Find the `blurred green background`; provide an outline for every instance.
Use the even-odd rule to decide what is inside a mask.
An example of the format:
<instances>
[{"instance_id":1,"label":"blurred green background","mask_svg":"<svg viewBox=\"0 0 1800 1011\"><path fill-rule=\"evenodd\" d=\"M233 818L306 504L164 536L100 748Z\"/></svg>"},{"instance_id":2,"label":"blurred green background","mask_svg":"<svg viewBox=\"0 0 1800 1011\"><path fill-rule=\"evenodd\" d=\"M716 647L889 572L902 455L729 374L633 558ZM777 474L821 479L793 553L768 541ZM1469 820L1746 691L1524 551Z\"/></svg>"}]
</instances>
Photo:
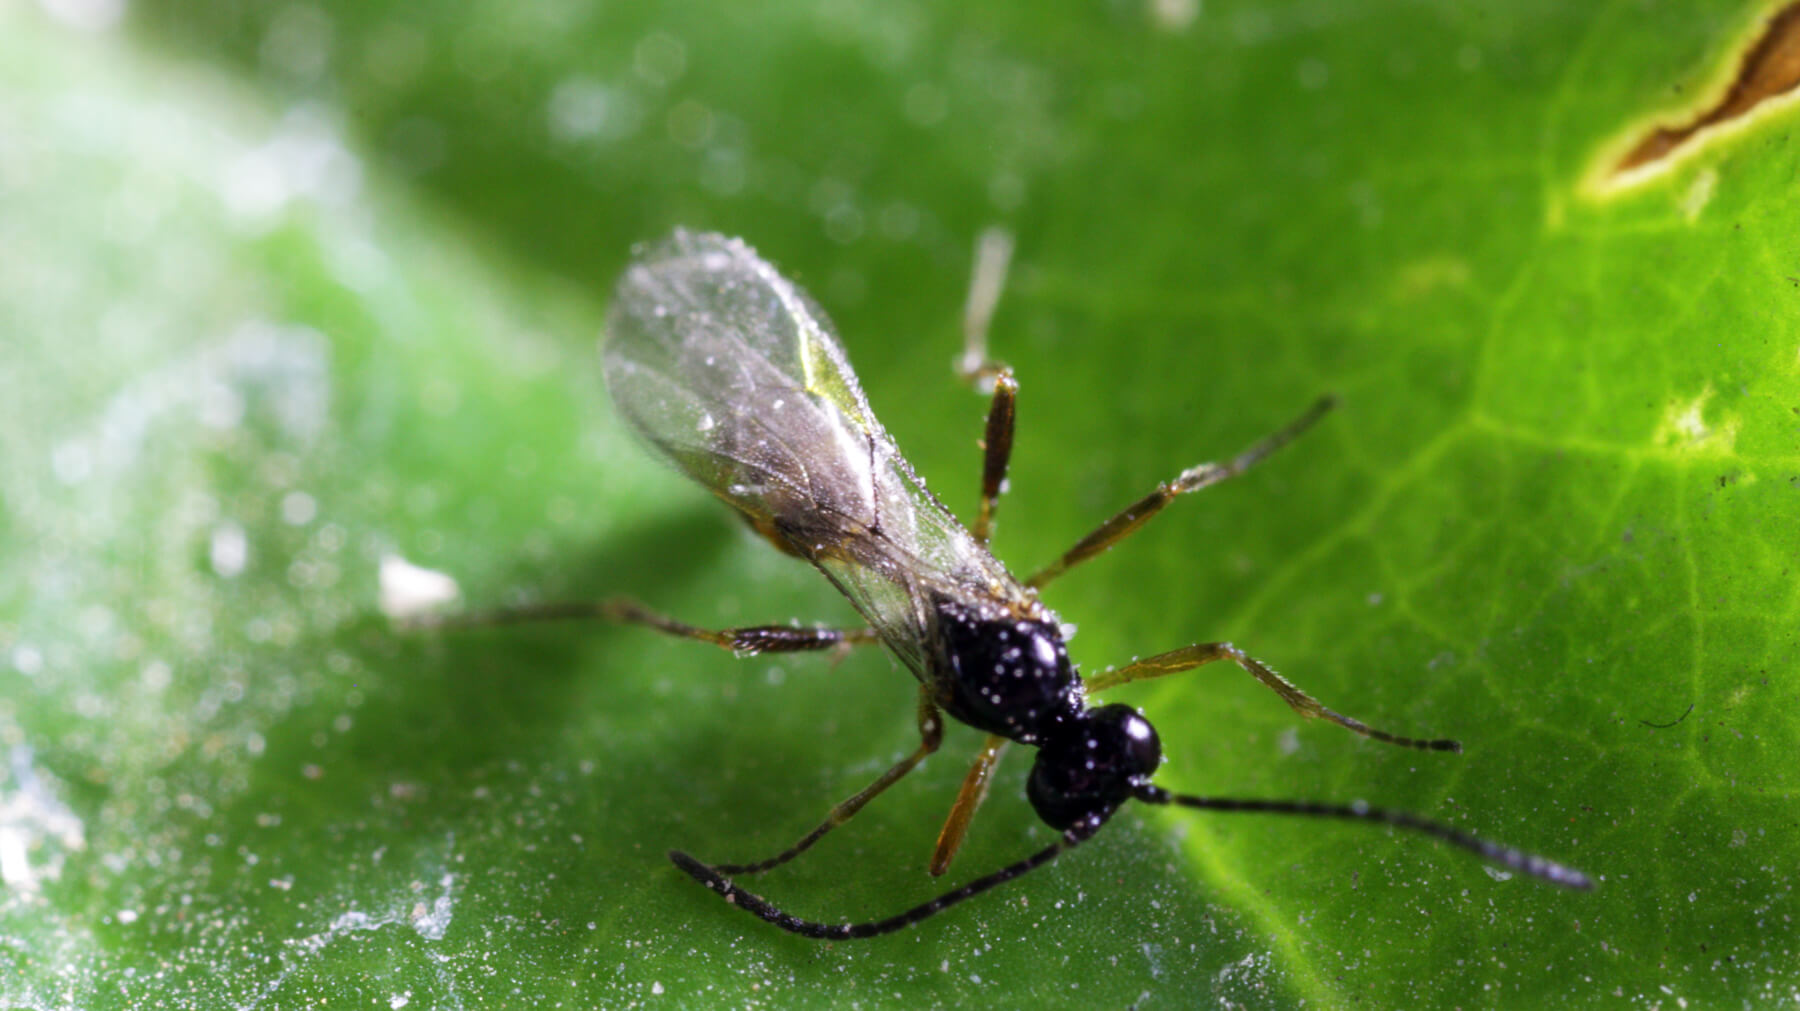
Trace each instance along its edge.
<instances>
[{"instance_id":1,"label":"blurred green background","mask_svg":"<svg viewBox=\"0 0 1800 1011\"><path fill-rule=\"evenodd\" d=\"M975 5L894 0L681 4L43 0L0 7L0 1007L998 1007L1766 1005L1795 999L1796 500L1800 495L1800 226L1792 110L1776 111L1639 188L1600 200L1582 187L1602 149L1716 84L1763 9L1727 3L1108 2ZM1570 861L1602 881L1584 895L1497 873L1432 843L1365 826L1133 809L1054 867L895 937L829 946L786 936L726 907L667 864L667 848L733 861L780 849L914 744L911 680L882 654L744 660L628 628L557 626L422 636L392 631L377 608L379 560L395 555L454 576L469 607L628 592L697 624L851 620L848 605L637 448L608 409L594 349L609 290L632 245L680 224L743 236L827 306L883 422L953 510L973 511L983 401L950 379L974 236L999 223L1019 239L993 342L1022 380L1018 445L995 548L1027 571L1178 468L1234 452L1330 391L1343 408L1254 475L1175 506L1140 536L1048 590L1089 670L1199 640L1233 638L1336 708L1398 732L1461 738L1465 756L1404 753L1309 723L1236 671L1213 669L1119 692L1158 722L1171 788L1228 795L1370 800ZM957 728L938 757L806 857L755 884L794 912L827 920L884 916L938 892L923 865L977 735ZM1044 845L1012 755L951 879L961 881Z\"/></svg>"}]
</instances>

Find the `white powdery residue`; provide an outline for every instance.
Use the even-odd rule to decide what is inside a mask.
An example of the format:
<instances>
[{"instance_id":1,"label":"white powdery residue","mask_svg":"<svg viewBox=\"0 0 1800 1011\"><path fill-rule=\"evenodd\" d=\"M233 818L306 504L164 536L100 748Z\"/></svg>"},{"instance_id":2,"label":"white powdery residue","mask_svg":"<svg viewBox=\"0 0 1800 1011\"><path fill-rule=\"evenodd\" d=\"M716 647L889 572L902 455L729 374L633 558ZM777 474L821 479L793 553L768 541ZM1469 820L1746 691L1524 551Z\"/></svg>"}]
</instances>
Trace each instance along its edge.
<instances>
[{"instance_id":1,"label":"white powdery residue","mask_svg":"<svg viewBox=\"0 0 1800 1011\"><path fill-rule=\"evenodd\" d=\"M249 556L248 536L243 527L237 523L226 521L214 528L210 541L209 555L213 571L222 578L231 579L241 575L247 565Z\"/></svg>"},{"instance_id":2,"label":"white powdery residue","mask_svg":"<svg viewBox=\"0 0 1800 1011\"><path fill-rule=\"evenodd\" d=\"M44 880L55 880L60 877L66 852L85 848L85 831L83 823L54 793L38 774L32 763L33 755L30 747L20 744L13 747L9 756L13 790L0 794L0 880L7 888L22 891L37 891Z\"/></svg>"},{"instance_id":3,"label":"white powdery residue","mask_svg":"<svg viewBox=\"0 0 1800 1011\"><path fill-rule=\"evenodd\" d=\"M250 318L236 327L216 345L139 377L111 397L90 429L56 448L51 468L62 482L116 481L141 466L144 448L161 440L160 426L198 423L212 429L233 429L250 417L269 422L282 439L307 447L328 421L330 399L329 342L313 328Z\"/></svg>"},{"instance_id":4,"label":"white powdery residue","mask_svg":"<svg viewBox=\"0 0 1800 1011\"><path fill-rule=\"evenodd\" d=\"M629 137L639 129L644 117L643 103L629 92L589 78L577 76L558 82L547 103L546 118L549 133L556 142L567 144L613 141Z\"/></svg>"},{"instance_id":5,"label":"white powdery residue","mask_svg":"<svg viewBox=\"0 0 1800 1011\"><path fill-rule=\"evenodd\" d=\"M395 554L385 554L380 561L378 580L381 612L394 621L415 618L456 600L460 595L460 589L455 579L448 574L416 565Z\"/></svg>"},{"instance_id":6,"label":"white powdery residue","mask_svg":"<svg viewBox=\"0 0 1800 1011\"><path fill-rule=\"evenodd\" d=\"M1286 756L1292 756L1300 751L1302 744L1297 729L1290 726L1286 728L1278 735L1277 746L1281 753Z\"/></svg>"},{"instance_id":7,"label":"white powdery residue","mask_svg":"<svg viewBox=\"0 0 1800 1011\"><path fill-rule=\"evenodd\" d=\"M409 896L391 904L385 912L372 913L352 908L336 915L324 930L284 942L288 950L282 957L283 969L259 989L256 997L239 1006L247 1011L258 1008L271 996L279 992L287 979L300 965L299 959L318 954L337 940L353 933L373 931L396 926L410 928L427 941L438 941L444 937L453 917L457 883L455 874L445 870L437 877L441 892L428 903ZM405 1007L412 999L411 990L389 997L391 1008ZM450 834L446 845L445 864L454 863L454 834ZM451 981L440 971L439 976L452 991Z\"/></svg>"},{"instance_id":8,"label":"white powdery residue","mask_svg":"<svg viewBox=\"0 0 1800 1011\"><path fill-rule=\"evenodd\" d=\"M304 199L328 207L340 208L350 205L361 191L363 170L361 164L338 136L338 131L322 107L305 105L293 109L266 142L223 161L224 171L217 187L229 218L255 233L274 226L291 203Z\"/></svg>"},{"instance_id":9,"label":"white powdery residue","mask_svg":"<svg viewBox=\"0 0 1800 1011\"><path fill-rule=\"evenodd\" d=\"M1709 432L1703 413L1704 404L1707 397L1703 396L1683 406L1673 419L1673 427L1677 432L1691 441L1697 442L1705 439Z\"/></svg>"},{"instance_id":10,"label":"white powdery residue","mask_svg":"<svg viewBox=\"0 0 1800 1011\"><path fill-rule=\"evenodd\" d=\"M1201 0L1150 0L1149 9L1152 25L1164 31L1174 33L1182 32L1191 26L1201 14Z\"/></svg>"},{"instance_id":11,"label":"white powdery residue","mask_svg":"<svg viewBox=\"0 0 1800 1011\"><path fill-rule=\"evenodd\" d=\"M422 912L422 907L412 907L405 911L375 915L359 910L351 909L336 916L325 930L289 942L295 949L308 954L318 953L338 938L356 932L372 931L388 926L403 925L412 927L428 940L440 940L448 923L450 911L447 898L441 897L434 906L441 905L441 921L422 923L430 918Z\"/></svg>"},{"instance_id":12,"label":"white powdery residue","mask_svg":"<svg viewBox=\"0 0 1800 1011\"><path fill-rule=\"evenodd\" d=\"M53 472L58 480L65 485L77 485L86 480L92 469L92 463L86 447L78 443L69 443L60 446L53 450L51 459Z\"/></svg>"},{"instance_id":13,"label":"white powdery residue","mask_svg":"<svg viewBox=\"0 0 1800 1011\"><path fill-rule=\"evenodd\" d=\"M1695 452L1731 453L1741 422L1735 414L1717 412L1717 417L1709 420L1707 406L1716 391L1709 383L1692 399L1678 398L1669 403L1653 437L1655 444L1678 451Z\"/></svg>"},{"instance_id":14,"label":"white powdery residue","mask_svg":"<svg viewBox=\"0 0 1800 1011\"><path fill-rule=\"evenodd\" d=\"M125 0L40 0L40 8L61 24L78 30L95 33L111 30L123 19Z\"/></svg>"},{"instance_id":15,"label":"white powdery residue","mask_svg":"<svg viewBox=\"0 0 1800 1011\"><path fill-rule=\"evenodd\" d=\"M0 881L12 888L36 884L31 870L28 850L29 836L8 826L0 826Z\"/></svg>"},{"instance_id":16,"label":"white powdery residue","mask_svg":"<svg viewBox=\"0 0 1800 1011\"><path fill-rule=\"evenodd\" d=\"M1254 986L1268 974L1267 956L1252 952L1241 959L1222 968L1216 975L1216 981L1222 985L1239 985L1250 987Z\"/></svg>"},{"instance_id":17,"label":"white powdery residue","mask_svg":"<svg viewBox=\"0 0 1800 1011\"><path fill-rule=\"evenodd\" d=\"M11 663L15 671L27 677L33 677L43 670L44 658L42 652L36 647L28 643L21 643L14 648L11 657Z\"/></svg>"},{"instance_id":18,"label":"white powdery residue","mask_svg":"<svg viewBox=\"0 0 1800 1011\"><path fill-rule=\"evenodd\" d=\"M267 411L284 436L304 444L312 442L328 420L330 392L328 340L310 327L252 319L239 327L219 351L219 365L225 381L250 404Z\"/></svg>"},{"instance_id":19,"label":"white powdery residue","mask_svg":"<svg viewBox=\"0 0 1800 1011\"><path fill-rule=\"evenodd\" d=\"M309 523L317 516L318 508L316 499L311 495L303 491L293 491L284 496L281 503L281 514L285 523L294 526L303 526Z\"/></svg>"},{"instance_id":20,"label":"white powdery residue","mask_svg":"<svg viewBox=\"0 0 1800 1011\"><path fill-rule=\"evenodd\" d=\"M1150 974L1153 979L1158 979L1162 977L1164 969L1162 959L1162 945L1153 943L1145 942L1139 945L1144 954Z\"/></svg>"},{"instance_id":21,"label":"white powdery residue","mask_svg":"<svg viewBox=\"0 0 1800 1011\"><path fill-rule=\"evenodd\" d=\"M442 890L438 897L427 907L422 904L416 905L409 914L410 923L420 935L428 940L442 940L449 926L454 912L454 875L446 871L440 878L439 883Z\"/></svg>"},{"instance_id":22,"label":"white powdery residue","mask_svg":"<svg viewBox=\"0 0 1800 1011\"><path fill-rule=\"evenodd\" d=\"M445 870L439 878L440 894L428 903L421 901L408 901L403 905L377 915L351 908L332 919L328 929L289 943L306 952L316 952L339 937L352 932L374 930L388 926L408 926L426 940L435 941L444 937L453 917L456 885L455 874Z\"/></svg>"}]
</instances>

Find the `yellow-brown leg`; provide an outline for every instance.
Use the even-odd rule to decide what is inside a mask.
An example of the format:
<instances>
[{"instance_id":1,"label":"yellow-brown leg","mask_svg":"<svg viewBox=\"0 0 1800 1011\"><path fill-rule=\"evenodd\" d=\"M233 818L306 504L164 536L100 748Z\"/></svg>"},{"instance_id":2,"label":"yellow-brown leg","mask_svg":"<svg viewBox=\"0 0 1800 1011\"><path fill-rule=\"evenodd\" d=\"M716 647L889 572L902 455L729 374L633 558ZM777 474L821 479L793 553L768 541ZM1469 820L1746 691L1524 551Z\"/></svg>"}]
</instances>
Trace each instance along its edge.
<instances>
[{"instance_id":1,"label":"yellow-brown leg","mask_svg":"<svg viewBox=\"0 0 1800 1011\"><path fill-rule=\"evenodd\" d=\"M460 615L414 619L412 627L467 628L565 620L600 620L645 626L673 636L707 642L740 655L821 650L874 643L880 641L871 628L847 629L777 625L752 626L714 630L694 627L659 613L632 599L619 597L598 601L548 603Z\"/></svg>"},{"instance_id":2,"label":"yellow-brown leg","mask_svg":"<svg viewBox=\"0 0 1800 1011\"><path fill-rule=\"evenodd\" d=\"M1461 751L1460 744L1454 740L1409 738L1379 730L1327 708L1264 664L1231 643L1217 642L1196 644L1154 656L1087 679L1088 691L1098 693L1126 683L1163 677L1222 660L1232 662L1281 696L1291 708L1305 717L1325 719L1364 736L1386 743L1425 750Z\"/></svg>"},{"instance_id":3,"label":"yellow-brown leg","mask_svg":"<svg viewBox=\"0 0 1800 1011\"><path fill-rule=\"evenodd\" d=\"M1177 497L1217 484L1241 474L1301 434L1334 406L1334 398L1324 397L1312 405L1306 412L1282 429L1252 446L1225 464L1204 463L1184 471L1173 480L1160 485L1151 493L1112 517L1079 541L1056 561L1034 574L1026 582L1029 587L1041 587L1074 566L1104 552L1140 528Z\"/></svg>"},{"instance_id":4,"label":"yellow-brown leg","mask_svg":"<svg viewBox=\"0 0 1800 1011\"><path fill-rule=\"evenodd\" d=\"M993 398L986 423L983 444L984 458L981 502L971 532L978 543L986 545L991 537L997 502L1005 483L1013 442L1016 400L1018 385L1010 370L1002 366L995 377Z\"/></svg>"},{"instance_id":5,"label":"yellow-brown leg","mask_svg":"<svg viewBox=\"0 0 1800 1011\"><path fill-rule=\"evenodd\" d=\"M1009 741L997 735L990 735L971 766L939 836L929 870L935 876L945 874L962 844L973 817L987 796L992 774L1002 753Z\"/></svg>"},{"instance_id":6,"label":"yellow-brown leg","mask_svg":"<svg viewBox=\"0 0 1800 1011\"><path fill-rule=\"evenodd\" d=\"M1011 234L1002 228L990 227L977 239L976 252L964 314L964 350L956 368L963 379L982 391L991 387L992 399L982 442L984 458L981 502L971 532L978 543L987 544L991 536L996 505L1005 481L1013 440L1017 383L1008 367L988 359L987 344L988 327L1008 272L1013 243Z\"/></svg>"}]
</instances>

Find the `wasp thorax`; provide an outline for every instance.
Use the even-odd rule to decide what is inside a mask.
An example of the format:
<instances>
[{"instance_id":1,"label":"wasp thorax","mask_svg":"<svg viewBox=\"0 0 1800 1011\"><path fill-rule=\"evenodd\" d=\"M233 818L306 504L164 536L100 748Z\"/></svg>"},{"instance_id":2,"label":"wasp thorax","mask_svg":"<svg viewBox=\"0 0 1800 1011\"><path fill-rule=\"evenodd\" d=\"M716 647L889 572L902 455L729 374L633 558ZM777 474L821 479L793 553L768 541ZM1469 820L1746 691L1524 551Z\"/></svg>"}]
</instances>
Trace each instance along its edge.
<instances>
[{"instance_id":1,"label":"wasp thorax","mask_svg":"<svg viewBox=\"0 0 1800 1011\"><path fill-rule=\"evenodd\" d=\"M992 609L973 608L945 599L937 603L938 641L952 696L944 705L951 715L974 727L1027 744L1037 744L1056 733L1059 727L1080 712L1079 680L1070 665L1062 634L1054 622L1020 618Z\"/></svg>"},{"instance_id":2,"label":"wasp thorax","mask_svg":"<svg viewBox=\"0 0 1800 1011\"><path fill-rule=\"evenodd\" d=\"M1050 826L1062 831L1093 817L1105 817L1130 797L1135 787L1148 781L1161 762L1160 740L1150 722L1129 705L1114 704L1083 711L1056 735L1043 742L1028 783L1028 797L1039 816Z\"/></svg>"}]
</instances>

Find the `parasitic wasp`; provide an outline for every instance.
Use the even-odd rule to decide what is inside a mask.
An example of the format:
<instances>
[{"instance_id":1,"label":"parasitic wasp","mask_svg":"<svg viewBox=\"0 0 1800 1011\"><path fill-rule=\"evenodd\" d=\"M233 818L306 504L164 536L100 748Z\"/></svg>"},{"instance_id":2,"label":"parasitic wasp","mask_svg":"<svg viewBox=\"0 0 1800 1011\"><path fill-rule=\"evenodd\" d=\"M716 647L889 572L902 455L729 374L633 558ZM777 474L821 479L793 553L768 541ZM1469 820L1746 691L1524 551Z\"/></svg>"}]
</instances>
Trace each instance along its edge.
<instances>
[{"instance_id":1,"label":"parasitic wasp","mask_svg":"<svg viewBox=\"0 0 1800 1011\"><path fill-rule=\"evenodd\" d=\"M984 335L1010 254L1010 238L995 230L982 237L965 318L964 377L991 389L979 510L967 528L926 488L873 413L822 309L741 240L682 230L639 251L618 284L602 348L605 378L617 408L637 432L680 471L725 501L777 548L814 565L850 600L868 627L841 629L775 625L712 630L692 627L627 599L522 608L493 616L500 621L598 616L711 643L742 655L831 649L879 641L918 679L918 746L784 852L747 864L708 864L677 850L668 855L679 868L737 906L784 930L819 939L865 938L903 929L1037 868L1090 839L1127 801L1226 812L1258 812L1374 822L1427 835L1508 868L1571 888L1591 888L1590 878L1573 868L1408 813L1365 805L1174 794L1151 781L1162 759L1158 735L1148 720L1128 704L1092 705L1091 694L1228 660L1274 691L1295 711L1394 746L1459 752L1456 741L1397 736L1333 711L1230 642L1199 643L1143 659L1084 680L1070 663L1059 618L1039 600L1038 589L1135 532L1175 498L1239 476L1308 429L1334 406L1329 397L1229 461L1190 467L1094 529L1050 565L1020 581L987 547L1012 448L1017 384L1008 368L988 362ZM945 715L988 734L941 829L930 869L944 874L986 792L1001 751L1012 742L1038 749L1026 786L1029 803L1058 837L1038 852L908 910L864 923L826 923L800 918L743 889L732 879L769 870L798 856L915 768L941 745Z\"/></svg>"}]
</instances>

